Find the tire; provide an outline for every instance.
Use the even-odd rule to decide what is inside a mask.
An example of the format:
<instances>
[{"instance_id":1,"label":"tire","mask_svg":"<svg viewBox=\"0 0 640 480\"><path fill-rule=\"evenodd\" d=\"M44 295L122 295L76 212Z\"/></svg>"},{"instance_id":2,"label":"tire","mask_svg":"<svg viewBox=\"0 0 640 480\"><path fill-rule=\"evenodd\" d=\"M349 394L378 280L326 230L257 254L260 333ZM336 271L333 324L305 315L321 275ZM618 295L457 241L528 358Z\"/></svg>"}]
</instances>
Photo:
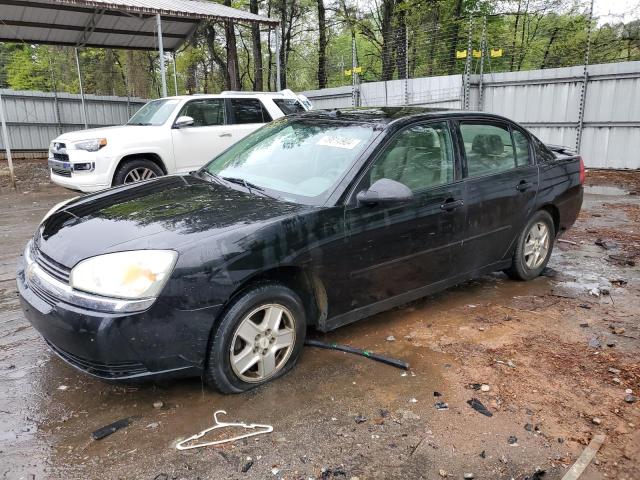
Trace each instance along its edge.
<instances>
[{"instance_id":1,"label":"tire","mask_svg":"<svg viewBox=\"0 0 640 480\"><path fill-rule=\"evenodd\" d=\"M534 214L522 231L517 240L516 248L513 257L511 267L504 272L512 279L524 281L530 280L539 276L546 266L551 255L555 239L555 228L553 220L550 214L544 210L540 210ZM545 248L544 238L539 238L536 244L536 236L544 236L541 233L545 227L547 235ZM540 226L544 226L541 230Z\"/></svg>"},{"instance_id":2,"label":"tire","mask_svg":"<svg viewBox=\"0 0 640 480\"><path fill-rule=\"evenodd\" d=\"M246 391L280 377L293 368L303 349L306 332L306 323L305 310L301 299L294 291L279 283L273 282L264 282L256 285L243 292L228 307L212 332L205 368L204 377L207 384L222 393L238 393ZM272 320L269 324L268 315L272 319L277 318L279 308L281 321ZM289 347L276 347L289 342Z\"/></svg>"},{"instance_id":3,"label":"tire","mask_svg":"<svg viewBox=\"0 0 640 480\"><path fill-rule=\"evenodd\" d=\"M136 158L123 162L117 169L112 182L113 186L120 185L127 183L132 183L139 181L146 180L164 175L164 173L158 165L152 161L144 158Z\"/></svg>"}]
</instances>

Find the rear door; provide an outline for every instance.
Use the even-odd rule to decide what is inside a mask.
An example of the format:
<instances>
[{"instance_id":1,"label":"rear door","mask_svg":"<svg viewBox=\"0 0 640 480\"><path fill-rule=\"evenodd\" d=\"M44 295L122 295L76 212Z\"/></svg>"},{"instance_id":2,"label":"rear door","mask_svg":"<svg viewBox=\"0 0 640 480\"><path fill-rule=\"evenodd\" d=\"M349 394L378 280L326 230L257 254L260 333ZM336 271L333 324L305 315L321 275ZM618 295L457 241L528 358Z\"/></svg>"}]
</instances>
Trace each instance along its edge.
<instances>
[{"instance_id":1,"label":"rear door","mask_svg":"<svg viewBox=\"0 0 640 480\"><path fill-rule=\"evenodd\" d=\"M271 121L272 117L259 99L255 98L245 98L239 97L237 98L229 98L226 100L227 104L227 111L229 112L228 123L232 125L229 131L233 144L266 123Z\"/></svg>"},{"instance_id":2,"label":"rear door","mask_svg":"<svg viewBox=\"0 0 640 480\"><path fill-rule=\"evenodd\" d=\"M214 99L197 99L188 101L182 108L177 117L186 116L193 118L194 122L192 126L171 129L177 173L187 172L198 169L232 144L233 140L230 127L225 124L225 99L216 98Z\"/></svg>"},{"instance_id":3,"label":"rear door","mask_svg":"<svg viewBox=\"0 0 640 480\"><path fill-rule=\"evenodd\" d=\"M495 119L469 119L458 122L458 136L461 150L464 154L465 202L467 209L467 232L461 254L462 264L467 271L472 271L508 258L515 240L532 213L538 188L538 169L533 160L534 156L528 134L514 125Z\"/></svg>"},{"instance_id":4,"label":"rear door","mask_svg":"<svg viewBox=\"0 0 640 480\"><path fill-rule=\"evenodd\" d=\"M345 225L347 237L344 270L351 272L346 278L335 279L333 287L339 290L349 289L349 295L337 295L333 298L349 299L350 304L333 304L333 315L375 303L451 277L451 262L464 232L465 210L462 202L463 186L457 169L451 132L447 121L414 124L404 128L391 139L364 173L353 193L353 197L383 177L403 183L413 191L413 201L403 204L370 206L358 205L353 199L345 210Z\"/></svg>"}]
</instances>

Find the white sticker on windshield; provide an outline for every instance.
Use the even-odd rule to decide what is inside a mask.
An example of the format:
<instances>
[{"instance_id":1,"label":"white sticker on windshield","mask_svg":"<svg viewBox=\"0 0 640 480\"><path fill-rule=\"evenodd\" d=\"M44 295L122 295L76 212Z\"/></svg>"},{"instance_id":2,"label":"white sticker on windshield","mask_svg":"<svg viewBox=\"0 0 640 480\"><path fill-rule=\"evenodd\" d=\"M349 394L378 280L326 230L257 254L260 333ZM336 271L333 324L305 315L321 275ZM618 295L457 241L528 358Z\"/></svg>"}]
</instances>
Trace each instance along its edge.
<instances>
[{"instance_id":1,"label":"white sticker on windshield","mask_svg":"<svg viewBox=\"0 0 640 480\"><path fill-rule=\"evenodd\" d=\"M334 136L330 135L326 135L321 137L317 143L318 146L325 146L337 148L348 149L352 149L356 147L361 141L360 139L356 139L347 137Z\"/></svg>"}]
</instances>

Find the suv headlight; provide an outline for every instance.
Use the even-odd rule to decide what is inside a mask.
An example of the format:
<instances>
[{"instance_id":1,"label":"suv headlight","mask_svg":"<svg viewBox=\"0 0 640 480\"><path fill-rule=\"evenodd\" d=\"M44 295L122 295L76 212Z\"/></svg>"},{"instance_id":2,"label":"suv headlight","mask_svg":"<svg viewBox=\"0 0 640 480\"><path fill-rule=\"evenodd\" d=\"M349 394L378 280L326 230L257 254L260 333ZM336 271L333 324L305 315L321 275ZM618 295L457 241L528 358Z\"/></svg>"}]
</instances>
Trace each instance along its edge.
<instances>
[{"instance_id":1,"label":"suv headlight","mask_svg":"<svg viewBox=\"0 0 640 480\"><path fill-rule=\"evenodd\" d=\"M96 138L94 139L88 139L73 143L75 149L83 150L93 152L97 151L107 145L107 138Z\"/></svg>"},{"instance_id":2,"label":"suv headlight","mask_svg":"<svg viewBox=\"0 0 640 480\"><path fill-rule=\"evenodd\" d=\"M80 262L71 270L70 283L73 288L86 292L115 298L134 299L157 297L172 272L178 255L176 251L166 250L139 250L105 254L87 259Z\"/></svg>"}]
</instances>

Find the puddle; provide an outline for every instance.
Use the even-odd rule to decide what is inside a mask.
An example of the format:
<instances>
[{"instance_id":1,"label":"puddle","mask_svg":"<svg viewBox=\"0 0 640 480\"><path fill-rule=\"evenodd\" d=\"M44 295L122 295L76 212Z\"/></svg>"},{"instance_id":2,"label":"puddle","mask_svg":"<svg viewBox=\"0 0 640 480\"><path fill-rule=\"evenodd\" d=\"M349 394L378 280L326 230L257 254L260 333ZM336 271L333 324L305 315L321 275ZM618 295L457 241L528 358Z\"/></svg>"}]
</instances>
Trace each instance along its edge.
<instances>
[{"instance_id":1,"label":"puddle","mask_svg":"<svg viewBox=\"0 0 640 480\"><path fill-rule=\"evenodd\" d=\"M600 185L596 186L584 186L584 193L589 194L595 195L616 196L621 196L628 195L629 191L625 189L615 186L609 186Z\"/></svg>"}]
</instances>

